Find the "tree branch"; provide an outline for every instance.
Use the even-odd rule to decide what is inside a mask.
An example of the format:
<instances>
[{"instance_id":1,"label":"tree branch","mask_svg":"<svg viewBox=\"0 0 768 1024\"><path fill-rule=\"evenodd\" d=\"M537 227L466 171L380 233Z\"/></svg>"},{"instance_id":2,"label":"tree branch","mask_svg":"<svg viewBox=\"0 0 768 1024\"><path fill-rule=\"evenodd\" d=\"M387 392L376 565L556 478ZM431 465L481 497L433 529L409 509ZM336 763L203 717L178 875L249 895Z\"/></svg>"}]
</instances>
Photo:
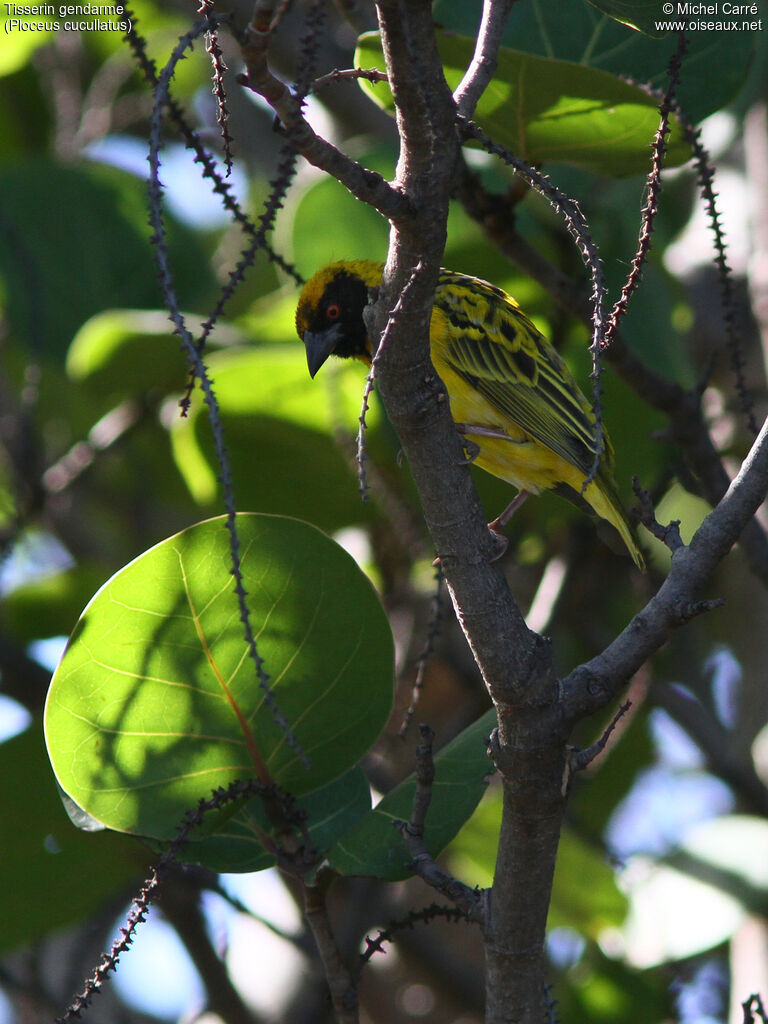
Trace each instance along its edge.
<instances>
[{"instance_id":1,"label":"tree branch","mask_svg":"<svg viewBox=\"0 0 768 1024\"><path fill-rule=\"evenodd\" d=\"M427 884L451 900L473 921L483 921L482 895L441 869L428 851L424 839L424 833L427 814L431 801L435 770L432 756L433 730L423 723L420 727L421 741L416 750L416 765L417 785L413 800L413 806L410 820L395 822L413 859L413 869Z\"/></svg>"},{"instance_id":2,"label":"tree branch","mask_svg":"<svg viewBox=\"0 0 768 1024\"><path fill-rule=\"evenodd\" d=\"M404 195L375 172L368 170L315 133L302 114L301 104L284 83L272 73L267 60L272 28L270 21L273 4L259 0L252 19L246 31L246 39L241 48L247 72L239 78L241 84L251 89L266 100L289 131L297 149L308 162L330 174L343 184L355 197L377 209L384 216L396 221L409 213L409 204Z\"/></svg>"},{"instance_id":3,"label":"tree branch","mask_svg":"<svg viewBox=\"0 0 768 1024\"><path fill-rule=\"evenodd\" d=\"M473 117L477 103L496 71L498 54L504 29L509 12L516 0L484 0L482 17L473 58L453 96L459 114L467 118Z\"/></svg>"},{"instance_id":4,"label":"tree branch","mask_svg":"<svg viewBox=\"0 0 768 1024\"><path fill-rule=\"evenodd\" d=\"M667 641L674 630L699 610L695 602L695 595L738 539L768 492L768 420L766 420L739 472L721 501L705 519L687 547L680 548L673 554L669 574L657 593L645 607L601 654L575 669L562 683L562 707L567 720L574 721L602 707L617 696L633 673Z\"/></svg>"},{"instance_id":5,"label":"tree branch","mask_svg":"<svg viewBox=\"0 0 768 1024\"><path fill-rule=\"evenodd\" d=\"M358 1024L358 1000L356 983L341 957L332 930L326 905L324 887L320 885L304 885L305 902L304 913L315 939L328 982L336 1018L337 1024Z\"/></svg>"}]
</instances>

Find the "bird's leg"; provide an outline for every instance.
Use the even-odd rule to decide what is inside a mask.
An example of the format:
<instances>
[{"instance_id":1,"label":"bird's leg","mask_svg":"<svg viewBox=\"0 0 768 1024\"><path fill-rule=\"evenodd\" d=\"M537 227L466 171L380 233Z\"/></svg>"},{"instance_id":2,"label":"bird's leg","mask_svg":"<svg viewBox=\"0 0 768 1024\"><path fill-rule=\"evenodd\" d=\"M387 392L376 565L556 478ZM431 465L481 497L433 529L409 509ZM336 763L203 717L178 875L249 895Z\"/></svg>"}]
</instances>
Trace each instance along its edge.
<instances>
[{"instance_id":1,"label":"bird's leg","mask_svg":"<svg viewBox=\"0 0 768 1024\"><path fill-rule=\"evenodd\" d=\"M531 493L525 490L520 490L513 500L512 500L500 515L488 525L493 532L498 533L507 524L514 514L522 505Z\"/></svg>"}]
</instances>

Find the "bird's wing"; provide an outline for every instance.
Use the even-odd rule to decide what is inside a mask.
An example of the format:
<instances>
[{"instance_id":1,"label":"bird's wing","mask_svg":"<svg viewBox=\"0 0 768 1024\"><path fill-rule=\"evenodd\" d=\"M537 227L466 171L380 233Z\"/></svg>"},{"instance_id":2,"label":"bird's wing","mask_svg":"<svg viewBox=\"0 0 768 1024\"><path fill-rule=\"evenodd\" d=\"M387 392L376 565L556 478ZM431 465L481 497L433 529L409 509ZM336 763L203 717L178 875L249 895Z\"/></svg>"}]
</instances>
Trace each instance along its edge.
<instances>
[{"instance_id":1,"label":"bird's wing","mask_svg":"<svg viewBox=\"0 0 768 1024\"><path fill-rule=\"evenodd\" d=\"M472 283L462 288L454 281L442 281L435 302L451 323L440 352L450 368L487 399L492 406L533 438L587 474L593 465L595 456L594 417L586 400L561 357L505 293L483 282L462 278Z\"/></svg>"}]
</instances>

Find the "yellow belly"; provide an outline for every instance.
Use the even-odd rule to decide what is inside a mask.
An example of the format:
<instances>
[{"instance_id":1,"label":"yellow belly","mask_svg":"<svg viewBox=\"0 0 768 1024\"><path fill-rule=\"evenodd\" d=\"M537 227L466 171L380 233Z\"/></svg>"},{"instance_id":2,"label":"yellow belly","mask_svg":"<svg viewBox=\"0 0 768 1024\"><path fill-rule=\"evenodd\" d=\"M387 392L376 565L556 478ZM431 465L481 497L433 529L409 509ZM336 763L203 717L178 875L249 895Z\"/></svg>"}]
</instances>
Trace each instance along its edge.
<instances>
[{"instance_id":1,"label":"yellow belly","mask_svg":"<svg viewBox=\"0 0 768 1024\"><path fill-rule=\"evenodd\" d=\"M565 482L579 493L584 479L583 474L564 459L533 438L511 421L497 415L488 401L465 382L442 360L433 358L435 366L448 391L452 418L457 423L494 430L505 434L505 438L490 437L470 432L465 436L479 448L474 464L518 488L535 494Z\"/></svg>"}]
</instances>

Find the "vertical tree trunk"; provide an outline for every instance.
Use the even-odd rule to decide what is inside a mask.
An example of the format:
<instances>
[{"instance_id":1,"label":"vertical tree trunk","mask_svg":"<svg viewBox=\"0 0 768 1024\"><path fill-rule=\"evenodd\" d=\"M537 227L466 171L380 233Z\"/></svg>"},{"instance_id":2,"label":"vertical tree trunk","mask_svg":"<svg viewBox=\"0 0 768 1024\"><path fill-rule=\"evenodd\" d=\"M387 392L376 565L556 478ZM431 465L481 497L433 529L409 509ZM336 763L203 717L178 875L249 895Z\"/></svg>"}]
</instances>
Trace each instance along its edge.
<instances>
[{"instance_id":1,"label":"vertical tree trunk","mask_svg":"<svg viewBox=\"0 0 768 1024\"><path fill-rule=\"evenodd\" d=\"M508 745L498 758L503 764L503 812L496 867L485 927L486 959L486 1019L489 1024L541 1024L548 1019L549 1003L544 952L545 930L560 831L566 802L564 783L566 776L566 758L564 745L550 742L545 748L513 751Z\"/></svg>"}]
</instances>

